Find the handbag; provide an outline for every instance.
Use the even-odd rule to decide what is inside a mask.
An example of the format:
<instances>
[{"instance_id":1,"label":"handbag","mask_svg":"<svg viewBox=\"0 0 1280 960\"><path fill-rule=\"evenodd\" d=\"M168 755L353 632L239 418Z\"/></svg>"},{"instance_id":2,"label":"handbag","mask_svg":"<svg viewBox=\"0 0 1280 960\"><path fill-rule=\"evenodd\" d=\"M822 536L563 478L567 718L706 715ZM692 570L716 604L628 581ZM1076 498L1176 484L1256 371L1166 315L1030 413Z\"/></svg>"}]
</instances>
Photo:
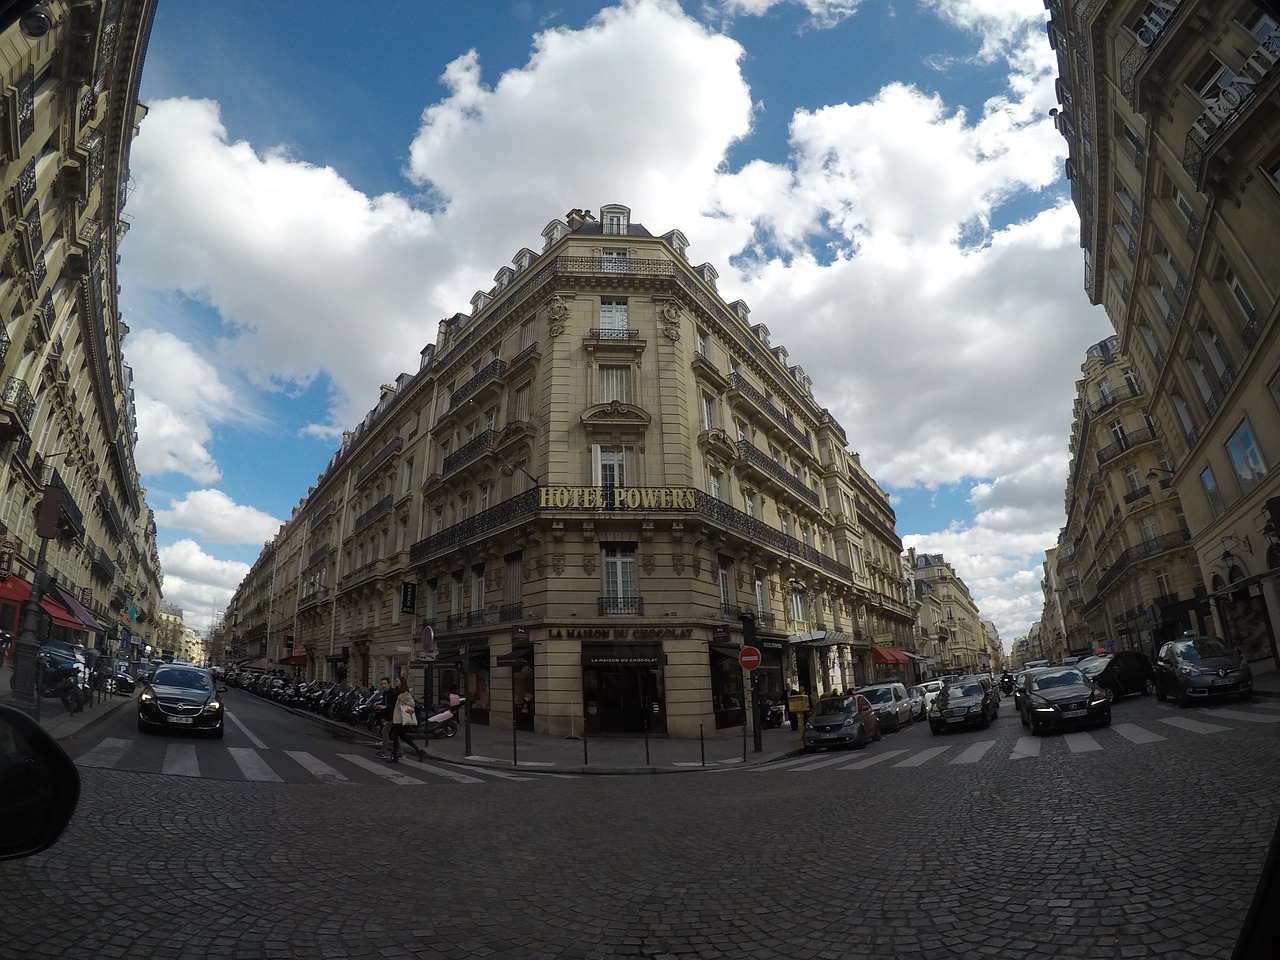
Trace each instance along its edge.
<instances>
[{"instance_id":1,"label":"handbag","mask_svg":"<svg viewBox=\"0 0 1280 960\"><path fill-rule=\"evenodd\" d=\"M415 709L413 705L409 704L401 707L400 709L402 720L402 726L409 728L417 728L417 722Z\"/></svg>"}]
</instances>

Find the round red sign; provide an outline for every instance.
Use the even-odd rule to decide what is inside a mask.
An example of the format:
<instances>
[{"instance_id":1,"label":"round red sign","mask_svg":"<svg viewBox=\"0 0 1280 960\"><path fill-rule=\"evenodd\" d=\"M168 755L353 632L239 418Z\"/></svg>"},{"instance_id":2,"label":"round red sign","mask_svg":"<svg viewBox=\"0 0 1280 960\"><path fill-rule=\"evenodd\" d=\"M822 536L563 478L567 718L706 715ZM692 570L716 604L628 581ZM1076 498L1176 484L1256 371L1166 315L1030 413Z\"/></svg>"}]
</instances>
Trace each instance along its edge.
<instances>
[{"instance_id":1,"label":"round red sign","mask_svg":"<svg viewBox=\"0 0 1280 960\"><path fill-rule=\"evenodd\" d=\"M761 663L761 653L759 649L753 646L744 646L739 653L739 659L741 667L747 671L751 671L759 667Z\"/></svg>"}]
</instances>

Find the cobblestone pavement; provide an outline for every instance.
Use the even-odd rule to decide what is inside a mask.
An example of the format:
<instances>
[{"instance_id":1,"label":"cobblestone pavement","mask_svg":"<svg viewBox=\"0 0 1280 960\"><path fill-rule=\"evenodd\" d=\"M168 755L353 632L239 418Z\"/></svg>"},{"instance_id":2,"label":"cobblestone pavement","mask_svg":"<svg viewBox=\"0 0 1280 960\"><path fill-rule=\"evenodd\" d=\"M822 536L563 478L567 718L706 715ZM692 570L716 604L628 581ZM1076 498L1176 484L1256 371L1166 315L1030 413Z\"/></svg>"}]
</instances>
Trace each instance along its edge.
<instances>
[{"instance_id":1,"label":"cobblestone pavement","mask_svg":"<svg viewBox=\"0 0 1280 960\"><path fill-rule=\"evenodd\" d=\"M1280 724L1242 724L1227 733L1172 738L1140 748L1073 752L1049 736L1036 763L1007 759L1023 731L1016 718L1003 716L991 729L938 737L903 733L962 752L966 744L996 737L1000 762L844 768L838 762L804 771L752 766L674 776L547 779L536 785L486 780L482 787L439 781L411 790L359 784L292 784L205 780L85 767L80 811L60 844L40 857L0 865L6 896L0 916L0 960L36 958L585 958L1064 958L1228 958L1280 809ZM1118 705L1133 715L1158 715L1149 700ZM1185 713L1210 721L1213 709Z\"/></svg>"}]
</instances>

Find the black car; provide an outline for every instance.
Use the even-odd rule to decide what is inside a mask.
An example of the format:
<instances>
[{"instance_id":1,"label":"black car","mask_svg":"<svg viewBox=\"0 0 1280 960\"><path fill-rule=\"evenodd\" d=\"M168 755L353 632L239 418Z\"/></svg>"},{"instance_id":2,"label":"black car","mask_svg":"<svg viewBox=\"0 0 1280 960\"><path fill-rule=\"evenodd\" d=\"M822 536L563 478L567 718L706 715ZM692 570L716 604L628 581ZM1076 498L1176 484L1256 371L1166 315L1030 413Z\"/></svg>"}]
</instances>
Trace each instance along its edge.
<instances>
[{"instance_id":1,"label":"black car","mask_svg":"<svg viewBox=\"0 0 1280 960\"><path fill-rule=\"evenodd\" d=\"M855 749L862 749L867 742L881 739L880 721L872 706L864 696L855 695L827 698L819 701L814 709L812 717L806 724L803 739L804 751L809 752L819 748L842 746L851 746Z\"/></svg>"},{"instance_id":2,"label":"black car","mask_svg":"<svg viewBox=\"0 0 1280 960\"><path fill-rule=\"evenodd\" d=\"M1167 697L1174 699L1180 707L1186 707L1199 700L1238 695L1245 700L1252 696L1252 674L1250 665L1239 649L1233 648L1220 638L1212 636L1184 636L1178 640L1165 643L1159 651L1155 664L1155 691L1157 699L1162 701Z\"/></svg>"},{"instance_id":3,"label":"black car","mask_svg":"<svg viewBox=\"0 0 1280 960\"><path fill-rule=\"evenodd\" d=\"M1114 699L1133 694L1149 695L1155 691L1155 671L1147 656L1137 651L1123 650L1112 654L1104 654L1084 659L1076 665L1086 677L1094 681L1097 685L1110 691Z\"/></svg>"},{"instance_id":4,"label":"black car","mask_svg":"<svg viewBox=\"0 0 1280 960\"><path fill-rule=\"evenodd\" d=\"M1111 693L1090 680L1076 667L1063 666L1039 670L1025 675L1023 679L1020 714L1022 723L1036 735L1055 730L1098 725L1109 725L1111 721Z\"/></svg>"},{"instance_id":5,"label":"black car","mask_svg":"<svg viewBox=\"0 0 1280 960\"><path fill-rule=\"evenodd\" d=\"M208 670L193 666L163 664L154 671L145 683L138 702L138 729L143 732L157 729L197 731L210 733L216 738L222 738L224 733L224 708L213 677Z\"/></svg>"},{"instance_id":6,"label":"black car","mask_svg":"<svg viewBox=\"0 0 1280 960\"><path fill-rule=\"evenodd\" d=\"M928 716L931 732L936 735L946 730L978 725L985 728L998 717L999 699L993 684L978 677L968 677L948 682L935 699Z\"/></svg>"}]
</instances>

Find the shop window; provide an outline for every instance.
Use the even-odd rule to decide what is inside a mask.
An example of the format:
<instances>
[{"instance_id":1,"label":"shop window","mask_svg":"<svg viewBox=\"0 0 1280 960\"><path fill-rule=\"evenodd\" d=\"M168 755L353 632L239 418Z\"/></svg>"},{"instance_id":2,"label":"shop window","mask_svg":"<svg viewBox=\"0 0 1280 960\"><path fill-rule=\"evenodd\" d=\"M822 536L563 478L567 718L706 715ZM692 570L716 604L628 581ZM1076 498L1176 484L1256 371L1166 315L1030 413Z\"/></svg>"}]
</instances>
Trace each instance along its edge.
<instances>
[{"instance_id":1,"label":"shop window","mask_svg":"<svg viewBox=\"0 0 1280 960\"><path fill-rule=\"evenodd\" d=\"M1243 493L1251 490L1257 482L1265 476L1267 468L1249 422L1245 420L1228 441L1226 446Z\"/></svg>"},{"instance_id":2,"label":"shop window","mask_svg":"<svg viewBox=\"0 0 1280 960\"><path fill-rule=\"evenodd\" d=\"M742 725L745 720L745 694L743 680L743 671L736 657L716 649L711 649L710 657L712 706L716 729L721 729Z\"/></svg>"}]
</instances>

